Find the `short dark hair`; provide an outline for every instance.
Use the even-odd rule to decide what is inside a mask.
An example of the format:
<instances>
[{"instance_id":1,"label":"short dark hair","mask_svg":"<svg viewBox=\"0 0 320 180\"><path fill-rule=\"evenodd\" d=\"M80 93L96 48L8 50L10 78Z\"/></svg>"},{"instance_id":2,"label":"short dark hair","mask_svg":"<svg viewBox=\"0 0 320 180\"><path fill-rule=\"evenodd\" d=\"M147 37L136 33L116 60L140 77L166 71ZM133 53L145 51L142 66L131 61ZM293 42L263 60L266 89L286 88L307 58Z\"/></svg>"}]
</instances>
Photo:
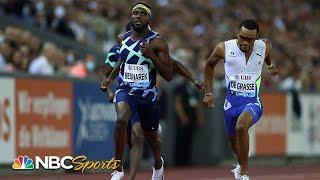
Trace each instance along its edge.
<instances>
[{"instance_id":1,"label":"short dark hair","mask_svg":"<svg viewBox=\"0 0 320 180\"><path fill-rule=\"evenodd\" d=\"M252 30L256 30L258 35L259 31L259 26L257 22L255 20L251 19L245 19L247 20L243 20L240 24L239 27L239 31L242 27L242 26L246 28L247 29Z\"/></svg>"}]
</instances>

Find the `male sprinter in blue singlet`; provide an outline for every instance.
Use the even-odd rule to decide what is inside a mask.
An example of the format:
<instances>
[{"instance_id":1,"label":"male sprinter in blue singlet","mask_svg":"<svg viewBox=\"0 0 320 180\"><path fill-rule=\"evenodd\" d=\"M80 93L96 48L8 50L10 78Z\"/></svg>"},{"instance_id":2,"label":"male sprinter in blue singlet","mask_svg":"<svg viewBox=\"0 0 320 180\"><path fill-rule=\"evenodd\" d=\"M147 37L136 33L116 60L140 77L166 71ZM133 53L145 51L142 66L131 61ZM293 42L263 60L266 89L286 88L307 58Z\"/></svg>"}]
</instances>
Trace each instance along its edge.
<instances>
[{"instance_id":1,"label":"male sprinter in blue singlet","mask_svg":"<svg viewBox=\"0 0 320 180\"><path fill-rule=\"evenodd\" d=\"M140 161L142 157L143 147L143 131L141 127L137 113L132 116L128 123L127 128L127 142L130 152L130 167L128 180L134 180ZM173 62L173 72L178 74L184 77L193 83L195 87L199 90L203 90L203 83L198 80L193 76L191 72L179 62L170 57ZM120 45L117 44L110 49L108 53L105 61L106 67L106 78L109 75L115 66L120 56ZM113 102L114 94L109 88L101 90L107 91L107 94L109 102ZM126 28L126 33L130 30L132 26L129 22ZM161 127L159 124L159 131Z\"/></svg>"},{"instance_id":2,"label":"male sprinter in blue singlet","mask_svg":"<svg viewBox=\"0 0 320 180\"><path fill-rule=\"evenodd\" d=\"M126 32L122 38L120 53L120 60L117 65L108 78L103 80L102 85L102 89L107 87L118 74L120 72L118 79L118 85L115 97L117 116L117 120L115 130L115 158L121 161L125 143L126 135L126 129L128 122L133 115L137 112L139 116L144 135L153 153L155 161L153 172L152 179L157 180L164 179L164 171L163 167L164 161L161 156L161 144L157 132L159 124L159 109L157 95L157 90L155 86L156 82L156 75L158 71L165 80L170 81L173 75L173 66L169 54L167 42L157 33L152 31L148 28L150 21L151 12L150 7L146 4L138 2L134 7L132 11L132 19L133 31ZM122 179L124 175L121 165L112 175L112 179Z\"/></svg>"},{"instance_id":3,"label":"male sprinter in blue singlet","mask_svg":"<svg viewBox=\"0 0 320 180\"><path fill-rule=\"evenodd\" d=\"M235 39L219 43L214 49L207 62L205 68L205 95L202 102L209 108L213 108L213 102L212 83L215 65L222 59L224 59L225 77L226 81L227 93L226 99L224 104L225 130L230 141L231 147L237 159L238 163L237 167L232 171L236 179L249 180L248 171L248 162L249 142L248 129L259 120L263 112L263 108L259 98L259 90L261 82L261 73L264 61L266 63L268 69L272 76L276 76L278 72L271 62L271 43L267 40L258 40L257 36L259 32L259 25L253 20L243 20L239 26L239 33Z\"/></svg>"}]
</instances>

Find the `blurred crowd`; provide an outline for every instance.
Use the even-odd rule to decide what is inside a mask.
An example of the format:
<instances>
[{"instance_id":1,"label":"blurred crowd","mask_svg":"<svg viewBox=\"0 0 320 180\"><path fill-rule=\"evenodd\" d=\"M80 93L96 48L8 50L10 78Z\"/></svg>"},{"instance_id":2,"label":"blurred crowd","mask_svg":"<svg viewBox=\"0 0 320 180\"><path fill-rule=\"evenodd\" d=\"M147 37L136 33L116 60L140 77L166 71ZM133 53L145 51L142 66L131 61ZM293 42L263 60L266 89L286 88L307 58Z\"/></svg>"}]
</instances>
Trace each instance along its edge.
<instances>
[{"instance_id":1,"label":"blurred crowd","mask_svg":"<svg viewBox=\"0 0 320 180\"><path fill-rule=\"evenodd\" d=\"M159 32L167 39L172 56L194 71L198 76L203 78L203 71L206 60L213 48L218 42L227 40L235 37L239 22L244 19L251 18L258 20L261 30L259 37L270 39L273 45L272 60L280 70L281 74L278 78L271 78L264 69L263 76L263 83L264 87L272 88L291 89L314 91L320 90L320 74L320 46L318 42L318 32L320 32L320 0L262 0L258 1L252 0L239 1L235 0L148 0L152 7L152 29ZM116 41L116 35L122 31L129 20L133 1L121 0L0 0L1 6L5 13L18 18L43 30L49 31L60 34L88 46L96 47L102 51L108 50ZM1 43L1 53L6 62L10 62L12 67L6 67L11 70L16 69L33 73L32 62L37 60L46 54L46 50L59 52L53 54L54 58L48 61L51 66L52 71L64 74L77 62L77 57L70 65L72 50L62 50L52 44L40 46L40 40L25 31L19 30L22 36L30 36L31 41L25 41L21 38L11 37L8 28L3 30L0 34L7 41L19 41L17 46L12 47L10 43ZM223 69L223 63L220 63L216 69L217 82L223 85L224 74ZM91 61L92 56L88 55L83 62ZM90 63L84 63L86 67L91 67ZM29 52L28 56L24 55Z\"/></svg>"},{"instance_id":2,"label":"blurred crowd","mask_svg":"<svg viewBox=\"0 0 320 180\"><path fill-rule=\"evenodd\" d=\"M51 76L52 75L58 75L82 78L96 75L95 67L96 61L95 56L88 54L81 58L71 49L62 49L50 42L42 42L37 36L33 35L28 31L15 27L7 26L4 30L0 29L0 72L5 72L26 73Z\"/></svg>"}]
</instances>

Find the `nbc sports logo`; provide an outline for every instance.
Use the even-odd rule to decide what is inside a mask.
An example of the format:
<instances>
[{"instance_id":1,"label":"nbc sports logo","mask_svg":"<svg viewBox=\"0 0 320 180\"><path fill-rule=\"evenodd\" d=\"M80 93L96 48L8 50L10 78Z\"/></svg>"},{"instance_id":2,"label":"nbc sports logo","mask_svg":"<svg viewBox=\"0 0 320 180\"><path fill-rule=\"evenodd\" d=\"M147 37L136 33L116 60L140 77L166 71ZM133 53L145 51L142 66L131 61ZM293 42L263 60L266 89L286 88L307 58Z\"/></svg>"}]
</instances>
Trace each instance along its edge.
<instances>
[{"instance_id":1,"label":"nbc sports logo","mask_svg":"<svg viewBox=\"0 0 320 180\"><path fill-rule=\"evenodd\" d=\"M34 169L34 167L33 160L27 156L25 155L26 156L22 156L20 155L19 157L15 159L13 164L12 167L14 169L29 170Z\"/></svg>"},{"instance_id":2,"label":"nbc sports logo","mask_svg":"<svg viewBox=\"0 0 320 180\"><path fill-rule=\"evenodd\" d=\"M71 169L84 171L90 169L115 169L119 167L120 165L120 160L115 160L113 157L111 160L103 161L88 161L86 156L76 156L78 157L65 156L61 158L57 156L45 156L43 161L40 156L35 156L34 162L31 158L30 159L27 155L23 156L20 155L19 157L15 159L12 168L16 170L31 170L36 169L36 170L40 169L40 166L45 169L55 170L56 169L62 168L67 170ZM65 162L68 161L70 162Z\"/></svg>"}]
</instances>

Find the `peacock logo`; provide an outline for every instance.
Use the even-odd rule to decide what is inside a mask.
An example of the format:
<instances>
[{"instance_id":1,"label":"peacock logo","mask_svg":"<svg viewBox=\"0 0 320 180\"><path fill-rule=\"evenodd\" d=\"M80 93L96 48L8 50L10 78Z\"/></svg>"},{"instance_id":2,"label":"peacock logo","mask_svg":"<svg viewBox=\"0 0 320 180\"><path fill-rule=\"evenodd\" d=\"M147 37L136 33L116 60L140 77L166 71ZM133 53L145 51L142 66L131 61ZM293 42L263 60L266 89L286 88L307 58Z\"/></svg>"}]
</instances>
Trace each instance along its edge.
<instances>
[{"instance_id":1,"label":"peacock logo","mask_svg":"<svg viewBox=\"0 0 320 180\"><path fill-rule=\"evenodd\" d=\"M22 156L20 155L19 157L15 159L13 164L12 167L13 169L26 170L30 170L34 169L34 167L33 160L27 156Z\"/></svg>"}]
</instances>

